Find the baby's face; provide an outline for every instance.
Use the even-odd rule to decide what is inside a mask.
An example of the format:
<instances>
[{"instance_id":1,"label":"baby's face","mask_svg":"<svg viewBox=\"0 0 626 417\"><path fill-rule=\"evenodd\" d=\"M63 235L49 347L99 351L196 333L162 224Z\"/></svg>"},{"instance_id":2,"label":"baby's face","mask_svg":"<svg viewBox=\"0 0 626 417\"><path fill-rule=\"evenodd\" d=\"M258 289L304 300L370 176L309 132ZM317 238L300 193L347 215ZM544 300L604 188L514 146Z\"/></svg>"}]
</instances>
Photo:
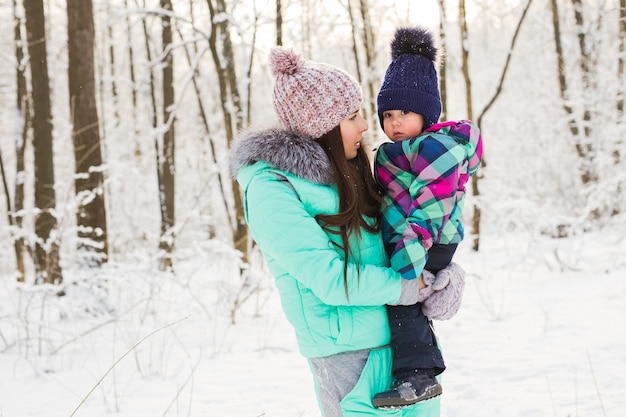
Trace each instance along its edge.
<instances>
[{"instance_id":1,"label":"baby's face","mask_svg":"<svg viewBox=\"0 0 626 417\"><path fill-rule=\"evenodd\" d=\"M422 133L424 124L424 119L422 115L410 111L398 110L388 110L383 113L383 123L384 131L388 138L395 142L401 141L415 137Z\"/></svg>"}]
</instances>

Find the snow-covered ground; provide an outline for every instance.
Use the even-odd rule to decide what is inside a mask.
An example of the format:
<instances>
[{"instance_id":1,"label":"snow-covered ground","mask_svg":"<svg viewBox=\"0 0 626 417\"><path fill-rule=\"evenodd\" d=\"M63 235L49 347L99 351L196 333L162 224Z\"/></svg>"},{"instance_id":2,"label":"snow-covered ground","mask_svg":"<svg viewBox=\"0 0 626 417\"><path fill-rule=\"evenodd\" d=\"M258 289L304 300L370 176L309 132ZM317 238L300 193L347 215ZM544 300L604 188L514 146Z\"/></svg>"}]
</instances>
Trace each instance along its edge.
<instances>
[{"instance_id":1,"label":"snow-covered ground","mask_svg":"<svg viewBox=\"0 0 626 417\"><path fill-rule=\"evenodd\" d=\"M235 286L226 279L228 267L205 255L181 267L176 279L143 271L141 265L111 267L91 279L103 284L99 287L78 283L60 300L41 289L17 288L9 277L2 277L0 299L0 417L44 417L92 416L319 417L307 363L298 353L292 331L281 312L278 298L269 278L260 279L261 287L236 313L236 324L231 324L228 308ZM626 226L566 239L484 238L480 253L470 252L468 243L460 248L456 260L469 272L462 310L453 320L436 323L448 368L443 377L442 417L545 417L620 417L626 408L626 329L622 321L626 315Z\"/></svg>"}]
</instances>

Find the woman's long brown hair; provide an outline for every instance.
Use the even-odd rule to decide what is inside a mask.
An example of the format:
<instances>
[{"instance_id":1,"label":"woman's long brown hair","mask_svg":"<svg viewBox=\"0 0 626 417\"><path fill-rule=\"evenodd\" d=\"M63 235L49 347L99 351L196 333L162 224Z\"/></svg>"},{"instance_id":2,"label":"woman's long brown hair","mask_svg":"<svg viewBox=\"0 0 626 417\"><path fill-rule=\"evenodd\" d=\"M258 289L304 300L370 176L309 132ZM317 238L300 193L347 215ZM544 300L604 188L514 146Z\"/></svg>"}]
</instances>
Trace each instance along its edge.
<instances>
[{"instance_id":1,"label":"woman's long brown hair","mask_svg":"<svg viewBox=\"0 0 626 417\"><path fill-rule=\"evenodd\" d=\"M317 140L329 157L333 171L333 175L338 188L339 204L339 210L337 214L329 215L318 215L317 219L326 231L341 236L344 259L344 286L347 298L349 299L348 291L347 266L350 253L349 238L353 233L360 237L361 229L374 233L379 231L381 227L381 195L372 173L368 157L363 149L359 149L355 158L350 160L346 158L339 125Z\"/></svg>"}]
</instances>

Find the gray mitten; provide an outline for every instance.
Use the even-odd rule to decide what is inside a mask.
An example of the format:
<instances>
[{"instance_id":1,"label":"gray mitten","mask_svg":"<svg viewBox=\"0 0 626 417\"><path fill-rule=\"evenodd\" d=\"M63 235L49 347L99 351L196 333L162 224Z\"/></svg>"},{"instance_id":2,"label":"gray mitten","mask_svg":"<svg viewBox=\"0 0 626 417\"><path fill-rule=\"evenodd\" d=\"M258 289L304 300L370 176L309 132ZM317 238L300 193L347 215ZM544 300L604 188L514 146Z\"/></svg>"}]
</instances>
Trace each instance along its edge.
<instances>
[{"instance_id":1,"label":"gray mitten","mask_svg":"<svg viewBox=\"0 0 626 417\"><path fill-rule=\"evenodd\" d=\"M423 301L422 308L422 313L431 319L440 320L447 320L453 317L458 311L460 307L465 283L465 273L459 265L451 262L447 267L442 270L437 274L429 287L435 290ZM421 289L420 294L425 291ZM426 275L424 279L426 283Z\"/></svg>"}]
</instances>

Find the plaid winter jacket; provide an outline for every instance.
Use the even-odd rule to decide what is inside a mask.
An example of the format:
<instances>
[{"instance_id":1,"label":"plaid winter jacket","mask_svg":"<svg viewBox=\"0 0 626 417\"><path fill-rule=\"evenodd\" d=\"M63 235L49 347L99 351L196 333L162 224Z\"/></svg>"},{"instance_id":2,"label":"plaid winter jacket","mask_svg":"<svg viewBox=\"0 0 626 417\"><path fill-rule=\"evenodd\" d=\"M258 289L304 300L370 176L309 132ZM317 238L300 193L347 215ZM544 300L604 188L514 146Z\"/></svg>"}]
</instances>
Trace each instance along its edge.
<instances>
[{"instance_id":1,"label":"plaid winter jacket","mask_svg":"<svg viewBox=\"0 0 626 417\"><path fill-rule=\"evenodd\" d=\"M428 250L434 243L441 244L459 243L465 234L461 222L465 193L465 184L478 168L482 157L482 138L479 130L470 120L444 122L432 126L418 137L404 141L383 144L377 152L374 166L376 179L385 191L382 208L383 212L383 239L390 257L392 267L398 271L407 279L417 278L426 264Z\"/></svg>"}]
</instances>

